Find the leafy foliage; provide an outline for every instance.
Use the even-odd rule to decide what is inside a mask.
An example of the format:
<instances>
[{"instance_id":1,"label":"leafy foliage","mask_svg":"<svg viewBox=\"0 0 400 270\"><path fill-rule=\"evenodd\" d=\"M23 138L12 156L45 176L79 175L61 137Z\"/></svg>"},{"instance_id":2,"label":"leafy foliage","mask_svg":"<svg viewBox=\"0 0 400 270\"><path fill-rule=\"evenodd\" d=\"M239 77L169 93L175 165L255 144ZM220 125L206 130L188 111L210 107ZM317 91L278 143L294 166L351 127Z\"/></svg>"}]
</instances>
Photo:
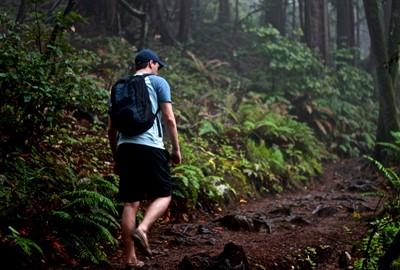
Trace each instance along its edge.
<instances>
[{"instance_id":1,"label":"leafy foliage","mask_svg":"<svg viewBox=\"0 0 400 270\"><path fill-rule=\"evenodd\" d=\"M110 152L101 153L107 144L98 150L99 142L86 134L70 114L77 110L89 111L93 114L103 113L103 107L108 97L107 91L100 87L102 81L88 73L96 55L85 50L78 52L63 42L46 47L53 52L53 57L47 59L42 51L42 47L33 42L35 29L25 25L14 25L3 15L1 20L3 32L0 42L0 49L3 57L0 61L1 111L0 122L3 128L1 135L2 155L7 152L7 160L2 159L1 166L2 176L0 214L1 232L6 236L1 244L10 247L20 247L21 256L41 254L40 259L58 258L65 263L75 265L78 258L98 262L106 258L102 248L105 244L116 245L114 234L118 227L116 206L112 199L116 191L116 183L108 181L97 173L108 166L105 162L101 168L99 160ZM20 153L17 147L32 146L25 154ZM7 227L12 228L11 234L7 234ZM74 135L79 133L80 137L74 139ZM31 260L37 260L35 256L30 256ZM47 36L45 32L38 39ZM105 137L101 143L107 143ZM14 264L24 260L15 260Z\"/></svg>"},{"instance_id":2,"label":"leafy foliage","mask_svg":"<svg viewBox=\"0 0 400 270\"><path fill-rule=\"evenodd\" d=\"M372 149L377 117L377 103L373 97L372 79L369 74L342 61L339 53L333 68L329 68L319 61L317 55L304 44L299 42L301 35L293 32L292 39L282 37L276 29L269 27L248 30L257 36L258 40L251 50L240 51L238 55L241 68L252 83L250 87L255 91L270 96L285 97L290 103L288 109L290 114L296 116L297 120L308 124L322 139L329 149L341 156L358 156ZM264 71L255 71L245 63L263 62Z\"/></svg>"},{"instance_id":3,"label":"leafy foliage","mask_svg":"<svg viewBox=\"0 0 400 270\"><path fill-rule=\"evenodd\" d=\"M56 235L64 241L64 245L71 249L73 254L81 254L82 258L88 259L94 262L98 263L102 260L106 260L106 255L98 244L100 242L116 245L117 241L110 230L111 229L117 230L119 227L117 218L118 214L112 200L102 195L95 191L84 190L77 190L60 194L58 199L62 201L63 205L60 210L56 210L52 212L54 220L52 226Z\"/></svg>"},{"instance_id":4,"label":"leafy foliage","mask_svg":"<svg viewBox=\"0 0 400 270\"><path fill-rule=\"evenodd\" d=\"M191 165L184 165L177 167L172 170L173 177L172 178L174 185L174 189L173 191L178 200L183 198L183 204L186 205L186 212L195 209L198 204L206 206L210 205L210 201L216 203L218 203L223 196L223 192L215 185L217 181L214 181L220 178L216 176L204 176L202 170L195 166ZM200 199L199 195L204 197Z\"/></svg>"},{"instance_id":5,"label":"leafy foliage","mask_svg":"<svg viewBox=\"0 0 400 270\"><path fill-rule=\"evenodd\" d=\"M20 25L15 25L3 15L0 22L3 30L0 41L0 52L2 56L0 60L0 85L1 89L0 96L1 101L0 106L1 117L0 122L3 128L1 141L3 147L19 147L40 139L45 134L62 122L65 115L78 109L89 111L95 114L103 111L103 105L107 99L108 92L100 86L101 81L92 77L89 73L91 64L95 58L94 54L85 50L75 51L61 42L59 46L55 44L47 48L53 52L54 56L48 60L42 51L41 45L34 42L36 38L41 39L41 36L37 37L32 36L35 30L34 26ZM93 100L99 100L94 104Z\"/></svg>"},{"instance_id":6,"label":"leafy foliage","mask_svg":"<svg viewBox=\"0 0 400 270\"><path fill-rule=\"evenodd\" d=\"M344 155L355 155L371 147L373 125L370 116L362 113L375 111L375 105L370 99L370 78L360 71L340 62L334 70L328 70L311 51L298 41L283 38L272 28L259 29L241 33L257 40L252 49L235 51L231 60L224 54L208 59L195 51L182 52L172 48L160 48L158 43L148 44L155 50L164 52L170 70L165 77L170 82L181 141L184 165L172 168L174 195L171 214L185 218L196 209L212 210L219 205L296 187L322 171L321 161L332 157L325 149ZM77 117L77 112L82 111L106 119L107 89L115 79L129 72L135 48L123 40L115 38L96 39L96 54L87 50L93 46L70 32L68 39L86 49L79 51L64 41L65 34L57 36L56 42L50 42L50 29L38 17L39 34L35 26L15 25L5 16L1 16L2 34L0 38L0 50L3 56L0 60L0 123L4 128L1 133L0 184L0 233L7 236L0 243L1 247L18 247L22 255L41 254L50 262L76 265L78 260L89 260L97 263L105 259L104 247L117 244L117 205L114 200L119 179L109 173L111 166L111 154L101 121L89 122ZM76 15L64 18L60 13L56 22L68 28ZM261 68L247 65L259 62Z\"/></svg>"},{"instance_id":7,"label":"leafy foliage","mask_svg":"<svg viewBox=\"0 0 400 270\"><path fill-rule=\"evenodd\" d=\"M42 250L36 243L31 240L24 237L22 237L20 233L10 226L9 228L12 234L7 236L5 241L7 242L11 242L11 245L15 245L21 248L23 253L29 256L33 255L33 251L37 251L40 255L44 255Z\"/></svg>"},{"instance_id":8,"label":"leafy foliage","mask_svg":"<svg viewBox=\"0 0 400 270\"><path fill-rule=\"evenodd\" d=\"M382 258L390 248L395 238L397 238L400 233L400 224L399 220L400 214L400 183L399 168L397 164L395 167L386 167L380 162L369 157L365 157L372 162L383 175L385 181L377 187L375 192L369 192L362 195L365 196L372 196L381 198L383 204L380 209L380 212L370 224L370 236L364 239L361 244L361 248L364 252L364 256L355 262L355 269L378 269ZM393 133L396 143L383 143L394 155L400 154L399 149L399 133ZM397 259L391 257L392 262L391 263L393 269L397 269L394 265L399 265L400 261L397 254Z\"/></svg>"},{"instance_id":9,"label":"leafy foliage","mask_svg":"<svg viewBox=\"0 0 400 270\"><path fill-rule=\"evenodd\" d=\"M30 251L28 247L32 246L41 251L46 258L53 257L52 252L63 252L72 256L59 258L68 263L74 264L75 259L79 257L97 262L105 259L105 254L99 248L105 244L116 245L114 235L119 226L116 218L118 214L113 199L117 189L115 183L105 180L97 174L79 176L57 152L35 151L23 157L16 153L10 154L7 161L2 167L2 171L8 172L3 176L3 183L0 190L1 203L0 208L1 231L5 231L4 226L12 226L16 232L24 231L24 237L19 237L14 233L6 237L8 245L19 245L27 255Z\"/></svg>"}]
</instances>

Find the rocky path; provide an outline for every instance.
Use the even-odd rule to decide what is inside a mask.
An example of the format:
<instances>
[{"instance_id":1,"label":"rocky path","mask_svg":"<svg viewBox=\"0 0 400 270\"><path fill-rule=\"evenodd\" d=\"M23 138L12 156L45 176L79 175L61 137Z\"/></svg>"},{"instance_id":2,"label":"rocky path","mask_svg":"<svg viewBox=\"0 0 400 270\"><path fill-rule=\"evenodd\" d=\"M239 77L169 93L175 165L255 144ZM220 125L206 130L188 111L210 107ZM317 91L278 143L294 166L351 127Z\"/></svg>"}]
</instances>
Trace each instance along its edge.
<instances>
[{"instance_id":1,"label":"rocky path","mask_svg":"<svg viewBox=\"0 0 400 270\"><path fill-rule=\"evenodd\" d=\"M360 198L359 195L371 189L378 179L377 174L365 168L365 160L354 159L326 165L324 174L310 186L301 188L294 192L271 196L257 200L243 201L233 208L211 215L199 215L197 220L188 223L164 225L154 229L150 235L150 244L155 254L151 259L139 257L147 263L143 269L160 269L164 270L181 269L275 269L279 270L294 269L348 269L359 253L354 243L366 234L365 219L374 212L377 206L377 199L369 197ZM108 266L111 269L122 269L122 253L117 255Z\"/></svg>"}]
</instances>

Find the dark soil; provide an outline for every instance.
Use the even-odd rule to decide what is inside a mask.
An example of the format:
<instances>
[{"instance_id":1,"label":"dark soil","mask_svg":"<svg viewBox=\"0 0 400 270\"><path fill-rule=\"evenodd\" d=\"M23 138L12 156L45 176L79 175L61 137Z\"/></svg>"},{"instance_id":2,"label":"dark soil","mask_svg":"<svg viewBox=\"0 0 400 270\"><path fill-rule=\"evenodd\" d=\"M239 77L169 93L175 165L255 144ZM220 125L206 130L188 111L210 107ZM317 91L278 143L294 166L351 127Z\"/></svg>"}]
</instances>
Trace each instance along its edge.
<instances>
[{"instance_id":1,"label":"dark soil","mask_svg":"<svg viewBox=\"0 0 400 270\"><path fill-rule=\"evenodd\" d=\"M363 159L352 159L326 165L324 174L307 187L301 187L294 191L251 201L242 201L232 208L213 214L199 214L195 220L185 223L167 223L155 226L150 233L150 244L155 254L153 258L145 258L139 254L139 258L146 263L144 269L319 269L323 270L338 269L348 269L360 253L356 245L358 241L367 235L366 218L375 212L377 205L377 199L372 197L359 198L359 194L370 190L379 178L373 168L369 169ZM122 249L105 265L100 266L96 269L123 269Z\"/></svg>"}]
</instances>

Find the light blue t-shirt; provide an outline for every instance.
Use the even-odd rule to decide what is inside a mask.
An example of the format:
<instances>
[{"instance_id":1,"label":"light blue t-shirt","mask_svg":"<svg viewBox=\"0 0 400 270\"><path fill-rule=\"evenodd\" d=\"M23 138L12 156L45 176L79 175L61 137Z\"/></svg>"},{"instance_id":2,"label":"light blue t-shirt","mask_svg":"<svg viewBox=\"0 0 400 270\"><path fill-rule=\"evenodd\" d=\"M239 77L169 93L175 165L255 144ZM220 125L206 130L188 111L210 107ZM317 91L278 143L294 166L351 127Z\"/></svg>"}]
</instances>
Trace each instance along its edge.
<instances>
[{"instance_id":1,"label":"light blue t-shirt","mask_svg":"<svg viewBox=\"0 0 400 270\"><path fill-rule=\"evenodd\" d=\"M118 145L125 143L129 143L145 145L161 149L165 149L163 140L162 119L162 115L160 110L156 117L159 121L158 124L156 118L152 127L147 131L139 135L135 136L125 136L120 133L118 141ZM150 75L144 78L148 87L150 98L152 105L152 109L153 113L156 113L160 103L167 102L171 102L171 98L170 87L168 83L164 78L154 75ZM134 74L137 75L143 75L141 74Z\"/></svg>"}]
</instances>

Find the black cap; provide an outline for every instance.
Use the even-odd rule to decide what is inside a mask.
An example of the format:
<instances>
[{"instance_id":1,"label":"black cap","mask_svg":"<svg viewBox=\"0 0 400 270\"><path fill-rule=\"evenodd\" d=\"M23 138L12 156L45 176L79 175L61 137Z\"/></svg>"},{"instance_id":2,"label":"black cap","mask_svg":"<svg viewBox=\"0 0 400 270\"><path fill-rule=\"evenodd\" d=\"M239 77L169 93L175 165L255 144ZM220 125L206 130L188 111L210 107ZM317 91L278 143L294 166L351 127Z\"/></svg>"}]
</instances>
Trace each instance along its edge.
<instances>
[{"instance_id":1,"label":"black cap","mask_svg":"<svg viewBox=\"0 0 400 270\"><path fill-rule=\"evenodd\" d=\"M159 63L160 65L160 69L166 66L167 66L158 56L155 52L149 49L144 49L138 53L135 59L135 65L149 62L151 60Z\"/></svg>"}]
</instances>

